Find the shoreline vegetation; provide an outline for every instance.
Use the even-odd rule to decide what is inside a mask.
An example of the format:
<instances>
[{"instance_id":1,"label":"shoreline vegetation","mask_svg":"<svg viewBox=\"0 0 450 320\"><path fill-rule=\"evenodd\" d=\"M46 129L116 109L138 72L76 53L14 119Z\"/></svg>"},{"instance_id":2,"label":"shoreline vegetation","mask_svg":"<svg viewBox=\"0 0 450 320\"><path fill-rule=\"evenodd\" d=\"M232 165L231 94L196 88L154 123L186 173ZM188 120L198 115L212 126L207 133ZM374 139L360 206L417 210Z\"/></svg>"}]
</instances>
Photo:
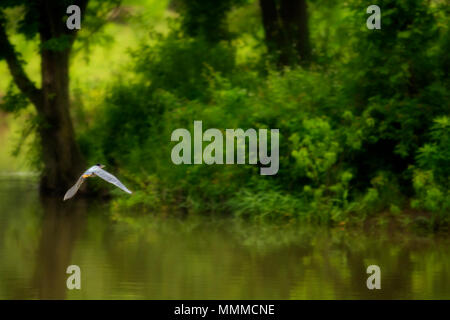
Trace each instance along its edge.
<instances>
[{"instance_id":1,"label":"shoreline vegetation","mask_svg":"<svg viewBox=\"0 0 450 320\"><path fill-rule=\"evenodd\" d=\"M80 49L71 60L71 112L78 144L88 163L106 163L135 191L131 198L112 190L111 216L119 220L154 214L166 215L174 211L191 215L222 214L257 223L284 225L297 223L345 228L352 226L363 229L369 226L423 233L448 233L450 222L450 82L448 74L450 39L448 6L440 3L411 0L395 6L395 1L385 0L378 4L382 9L381 30L369 30L365 27L367 15L361 1L352 0L345 4L326 4L322 1L308 1L311 54L306 62L283 63L267 46L257 1L230 1L224 15L215 19L201 19L195 7L183 7L175 11L157 1L124 1L127 15L106 25L99 34L91 51ZM279 171L274 176L261 176L256 165L175 165L170 158L175 142L170 142L171 132L180 127L192 132L195 120L201 120L204 128L217 128L225 135L226 128L279 129ZM27 135L27 160L39 169L40 152L35 134L36 116L27 105L15 112L16 120L8 119L17 129L17 120L27 124L21 134ZM1 76L0 95L3 110L12 110L11 105L21 100L17 89ZM36 50L20 36L14 35L13 40L31 66L27 70L33 80L38 61L32 57ZM0 62L0 73L7 74L5 62Z\"/></svg>"}]
</instances>

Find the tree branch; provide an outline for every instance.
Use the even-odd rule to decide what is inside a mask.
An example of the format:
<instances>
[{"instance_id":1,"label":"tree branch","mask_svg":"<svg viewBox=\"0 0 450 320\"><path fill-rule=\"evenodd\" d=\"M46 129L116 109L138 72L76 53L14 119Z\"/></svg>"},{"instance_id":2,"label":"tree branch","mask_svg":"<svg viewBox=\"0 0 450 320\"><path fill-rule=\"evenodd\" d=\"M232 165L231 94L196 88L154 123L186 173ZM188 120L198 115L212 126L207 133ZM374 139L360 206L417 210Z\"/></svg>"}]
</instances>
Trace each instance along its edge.
<instances>
[{"instance_id":1,"label":"tree branch","mask_svg":"<svg viewBox=\"0 0 450 320\"><path fill-rule=\"evenodd\" d=\"M13 46L9 40L5 28L4 23L0 23L0 58L4 58L6 61L9 69L14 81L17 86L22 92L36 107L38 110L41 106L42 102L42 95L41 90L36 87L33 82L29 79L24 70L17 54Z\"/></svg>"}]
</instances>

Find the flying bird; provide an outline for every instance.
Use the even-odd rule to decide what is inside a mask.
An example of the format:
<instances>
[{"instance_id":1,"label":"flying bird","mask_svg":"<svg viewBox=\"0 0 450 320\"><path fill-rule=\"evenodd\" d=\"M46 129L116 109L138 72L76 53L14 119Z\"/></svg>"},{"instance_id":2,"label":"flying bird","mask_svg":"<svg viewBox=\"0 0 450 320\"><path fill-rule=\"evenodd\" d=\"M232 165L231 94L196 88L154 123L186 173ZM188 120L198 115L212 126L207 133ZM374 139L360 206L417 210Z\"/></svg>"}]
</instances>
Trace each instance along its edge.
<instances>
[{"instance_id":1,"label":"flying bird","mask_svg":"<svg viewBox=\"0 0 450 320\"><path fill-rule=\"evenodd\" d=\"M96 164L84 172L80 177L74 186L71 187L66 193L64 197L64 201L73 197L77 192L83 183L86 178L97 176L110 183L116 186L129 194L133 193L123 185L116 177L101 168L104 168L104 165L100 164Z\"/></svg>"}]
</instances>

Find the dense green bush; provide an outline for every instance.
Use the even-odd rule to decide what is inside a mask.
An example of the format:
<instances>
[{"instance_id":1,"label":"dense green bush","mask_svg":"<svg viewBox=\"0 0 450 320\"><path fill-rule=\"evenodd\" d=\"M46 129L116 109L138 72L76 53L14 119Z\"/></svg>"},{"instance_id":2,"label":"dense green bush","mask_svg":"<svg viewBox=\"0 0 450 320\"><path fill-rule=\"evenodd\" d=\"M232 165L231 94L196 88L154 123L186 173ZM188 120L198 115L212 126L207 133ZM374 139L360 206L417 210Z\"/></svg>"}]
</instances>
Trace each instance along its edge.
<instances>
[{"instance_id":1,"label":"dense green bush","mask_svg":"<svg viewBox=\"0 0 450 320\"><path fill-rule=\"evenodd\" d=\"M412 201L412 206L419 209L424 209L434 213L434 218L438 218L438 223L450 220L450 124L450 119L446 116L435 119L435 124L431 127L430 142L419 148L417 155L417 167L413 169L413 183L416 193L416 197Z\"/></svg>"},{"instance_id":2,"label":"dense green bush","mask_svg":"<svg viewBox=\"0 0 450 320\"><path fill-rule=\"evenodd\" d=\"M228 76L234 70L235 52L234 48L224 42L210 43L201 38L198 39L184 36L183 32L173 29L168 36L156 35L156 42L152 45L143 44L138 51L133 53L136 62L135 67L136 73L143 76L143 82L148 82L151 89L163 89L182 97L189 99L196 99L204 96L207 85L209 71L214 70Z\"/></svg>"},{"instance_id":3,"label":"dense green bush","mask_svg":"<svg viewBox=\"0 0 450 320\"><path fill-rule=\"evenodd\" d=\"M367 29L360 24L364 13L359 2L354 2L354 17L358 18L353 29L353 58L348 65L348 74L355 80L348 83L347 89L353 98L352 111L367 121L361 122L370 126L364 125L364 137L360 152L350 154L358 163L357 168L361 174L371 178L369 171L374 173L379 169L388 170L396 173L402 181L403 191L407 192L411 176L407 173L408 166L412 165L417 151L429 138L427 134L435 118L448 113L450 106L448 76L442 68L442 58L446 55L439 48L445 46L447 34L446 28L440 27L448 18L437 21L445 7L430 6L427 2L415 0L399 1L385 0L378 3L383 9L381 29L376 31ZM360 28L355 27L359 24Z\"/></svg>"},{"instance_id":4,"label":"dense green bush","mask_svg":"<svg viewBox=\"0 0 450 320\"><path fill-rule=\"evenodd\" d=\"M235 62L235 49L231 42L210 42L201 37L192 38L176 27L166 36L158 36L151 45L144 45L133 53L135 70L138 76L134 83L115 83L100 112L98 121L81 136L82 147L92 156L120 166L129 180L140 190L133 199L119 199L115 205L122 208L133 206L154 212L168 205L173 205L188 211L215 212L231 212L238 216L257 220L280 221L300 220L321 223L340 222L355 218L362 219L375 212L388 211L394 213L407 208L411 198L414 209L437 212L436 219L447 219L449 210L449 119L449 80L442 67L447 64L448 32L444 22L449 20L424 1L409 0L398 4L385 0L382 29L376 32L360 27L365 18L360 2L352 2L339 13L361 19L344 19L350 32L349 48L330 53L331 60L323 56L327 53L322 47L317 62L306 69L298 68L281 70L259 63L240 65ZM170 158L172 130L185 127L192 132L194 120L203 120L203 128L217 128L223 131L227 128L278 128L280 132L280 170L276 176L260 176L256 165L174 165Z\"/></svg>"}]
</instances>

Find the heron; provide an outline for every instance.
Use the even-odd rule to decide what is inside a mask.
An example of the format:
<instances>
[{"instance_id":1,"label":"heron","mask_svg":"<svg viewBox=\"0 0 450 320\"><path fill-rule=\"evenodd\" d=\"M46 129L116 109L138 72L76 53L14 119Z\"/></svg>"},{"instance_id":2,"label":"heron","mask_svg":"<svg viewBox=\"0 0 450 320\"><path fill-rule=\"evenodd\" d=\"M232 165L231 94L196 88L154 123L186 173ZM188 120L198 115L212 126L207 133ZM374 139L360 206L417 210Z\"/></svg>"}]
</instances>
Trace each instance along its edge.
<instances>
[{"instance_id":1,"label":"heron","mask_svg":"<svg viewBox=\"0 0 450 320\"><path fill-rule=\"evenodd\" d=\"M85 180L90 177L95 177L97 176L110 183L116 186L127 193L131 194L132 192L122 184L118 178L104 170L103 169L105 166L101 164L96 164L88 169L83 173L75 184L68 190L64 196L64 201L73 197L77 192Z\"/></svg>"}]
</instances>

